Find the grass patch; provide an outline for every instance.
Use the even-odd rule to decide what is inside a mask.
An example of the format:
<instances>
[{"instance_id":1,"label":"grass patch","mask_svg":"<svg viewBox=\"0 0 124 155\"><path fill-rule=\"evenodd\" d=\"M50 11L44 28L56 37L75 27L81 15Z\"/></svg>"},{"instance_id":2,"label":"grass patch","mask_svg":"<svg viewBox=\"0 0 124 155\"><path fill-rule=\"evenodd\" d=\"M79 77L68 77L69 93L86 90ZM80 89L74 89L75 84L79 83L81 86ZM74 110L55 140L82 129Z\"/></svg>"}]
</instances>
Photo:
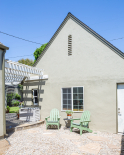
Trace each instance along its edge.
<instances>
[{"instance_id":1,"label":"grass patch","mask_svg":"<svg viewBox=\"0 0 124 155\"><path fill-rule=\"evenodd\" d=\"M10 107L9 113L16 113L19 109L19 107Z\"/></svg>"}]
</instances>

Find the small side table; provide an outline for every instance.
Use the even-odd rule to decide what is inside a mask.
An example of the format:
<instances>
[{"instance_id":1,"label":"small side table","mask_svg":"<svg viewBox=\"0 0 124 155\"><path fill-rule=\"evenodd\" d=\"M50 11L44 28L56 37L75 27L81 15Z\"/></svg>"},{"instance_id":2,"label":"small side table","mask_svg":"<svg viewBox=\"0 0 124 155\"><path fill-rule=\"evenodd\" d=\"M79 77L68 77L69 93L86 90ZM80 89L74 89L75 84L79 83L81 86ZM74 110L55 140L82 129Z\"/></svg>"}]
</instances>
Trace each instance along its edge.
<instances>
[{"instance_id":1,"label":"small side table","mask_svg":"<svg viewBox=\"0 0 124 155\"><path fill-rule=\"evenodd\" d=\"M65 121L65 126L64 130L68 128L70 128L71 123L70 125L70 119L66 118L62 119Z\"/></svg>"}]
</instances>

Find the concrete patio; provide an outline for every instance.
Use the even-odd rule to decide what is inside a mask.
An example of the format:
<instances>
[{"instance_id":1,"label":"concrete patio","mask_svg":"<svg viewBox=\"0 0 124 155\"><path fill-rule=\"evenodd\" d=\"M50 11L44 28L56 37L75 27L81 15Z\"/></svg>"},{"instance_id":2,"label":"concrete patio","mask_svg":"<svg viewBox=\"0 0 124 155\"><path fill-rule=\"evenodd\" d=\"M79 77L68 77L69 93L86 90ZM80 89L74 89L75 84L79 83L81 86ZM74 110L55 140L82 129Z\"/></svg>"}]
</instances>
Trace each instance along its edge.
<instances>
[{"instance_id":1,"label":"concrete patio","mask_svg":"<svg viewBox=\"0 0 124 155\"><path fill-rule=\"evenodd\" d=\"M17 118L17 114L15 113L6 113L6 132L8 133L14 131L14 128L19 125L23 124L27 123L18 119Z\"/></svg>"},{"instance_id":2,"label":"concrete patio","mask_svg":"<svg viewBox=\"0 0 124 155\"><path fill-rule=\"evenodd\" d=\"M37 127L25 130L17 131L10 135L8 139L11 145L7 151L4 153L7 155L17 154L20 155L27 155L31 154L38 155L42 154L45 155L77 155L88 154L109 155L120 155L122 150L121 145L121 143L122 135L118 134L114 134L103 132L95 131L92 133L83 133L81 137L77 129L76 129L72 132L69 131L69 129L65 129L65 131L63 126L59 129L61 130L54 129L50 129L46 130L46 128L45 124L44 124Z\"/></svg>"}]
</instances>

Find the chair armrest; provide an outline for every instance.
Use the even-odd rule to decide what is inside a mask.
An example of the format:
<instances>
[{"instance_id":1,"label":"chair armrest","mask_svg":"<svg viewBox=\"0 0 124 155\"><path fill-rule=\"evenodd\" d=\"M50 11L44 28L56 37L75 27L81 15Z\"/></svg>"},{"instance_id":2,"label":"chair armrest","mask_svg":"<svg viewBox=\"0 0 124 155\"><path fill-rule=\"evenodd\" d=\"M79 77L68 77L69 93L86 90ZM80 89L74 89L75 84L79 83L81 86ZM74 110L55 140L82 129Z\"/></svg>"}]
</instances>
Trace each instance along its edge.
<instances>
[{"instance_id":1,"label":"chair armrest","mask_svg":"<svg viewBox=\"0 0 124 155\"><path fill-rule=\"evenodd\" d=\"M83 122L92 122L90 120L86 120L84 121L80 121Z\"/></svg>"},{"instance_id":2,"label":"chair armrest","mask_svg":"<svg viewBox=\"0 0 124 155\"><path fill-rule=\"evenodd\" d=\"M59 121L61 117L62 116L58 117L58 121Z\"/></svg>"},{"instance_id":3,"label":"chair armrest","mask_svg":"<svg viewBox=\"0 0 124 155\"><path fill-rule=\"evenodd\" d=\"M70 119L71 124L72 124L74 120L80 120L80 118L76 118L78 119Z\"/></svg>"},{"instance_id":4,"label":"chair armrest","mask_svg":"<svg viewBox=\"0 0 124 155\"><path fill-rule=\"evenodd\" d=\"M49 118L51 117L49 116L45 118L46 122L48 118Z\"/></svg>"},{"instance_id":5,"label":"chair armrest","mask_svg":"<svg viewBox=\"0 0 124 155\"><path fill-rule=\"evenodd\" d=\"M76 118L78 119L70 119L71 121L74 120L80 120L80 118Z\"/></svg>"}]
</instances>

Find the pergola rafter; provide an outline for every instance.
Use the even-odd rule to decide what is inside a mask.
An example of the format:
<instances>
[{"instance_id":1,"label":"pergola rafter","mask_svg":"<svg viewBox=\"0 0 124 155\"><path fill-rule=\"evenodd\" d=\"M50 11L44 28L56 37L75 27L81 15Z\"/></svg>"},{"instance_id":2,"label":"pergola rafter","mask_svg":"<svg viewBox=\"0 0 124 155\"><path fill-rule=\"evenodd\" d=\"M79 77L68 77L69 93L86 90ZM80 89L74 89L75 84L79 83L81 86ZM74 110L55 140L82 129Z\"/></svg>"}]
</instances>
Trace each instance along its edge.
<instances>
[{"instance_id":1,"label":"pergola rafter","mask_svg":"<svg viewBox=\"0 0 124 155\"><path fill-rule=\"evenodd\" d=\"M24 79L28 80L43 79L47 78L49 77L45 75L44 77L43 73L43 69L39 69L35 67L33 67L19 63L18 62L8 61L6 59L5 64L5 84L10 83L10 84L15 83L22 83L20 82Z\"/></svg>"}]
</instances>

